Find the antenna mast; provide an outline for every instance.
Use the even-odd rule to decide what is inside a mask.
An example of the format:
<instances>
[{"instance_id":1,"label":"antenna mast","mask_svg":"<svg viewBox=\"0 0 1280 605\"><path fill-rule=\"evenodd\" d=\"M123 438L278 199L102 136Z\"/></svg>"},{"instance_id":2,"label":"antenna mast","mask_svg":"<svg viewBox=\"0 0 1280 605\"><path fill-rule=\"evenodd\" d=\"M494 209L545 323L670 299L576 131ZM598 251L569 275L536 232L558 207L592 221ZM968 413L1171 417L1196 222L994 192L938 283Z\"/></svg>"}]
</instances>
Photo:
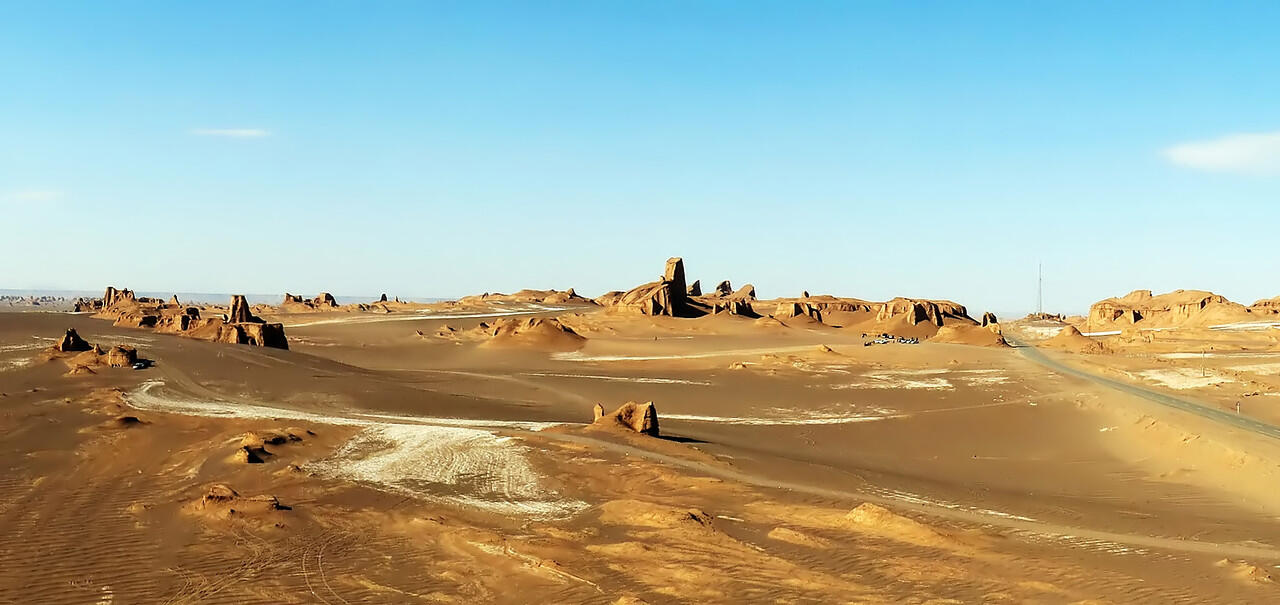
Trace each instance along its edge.
<instances>
[{"instance_id":1,"label":"antenna mast","mask_svg":"<svg viewBox=\"0 0 1280 605\"><path fill-rule=\"evenodd\" d=\"M1043 315L1043 309L1042 305L1043 301L1043 278L1042 263L1038 263L1038 279L1037 302L1037 315Z\"/></svg>"}]
</instances>

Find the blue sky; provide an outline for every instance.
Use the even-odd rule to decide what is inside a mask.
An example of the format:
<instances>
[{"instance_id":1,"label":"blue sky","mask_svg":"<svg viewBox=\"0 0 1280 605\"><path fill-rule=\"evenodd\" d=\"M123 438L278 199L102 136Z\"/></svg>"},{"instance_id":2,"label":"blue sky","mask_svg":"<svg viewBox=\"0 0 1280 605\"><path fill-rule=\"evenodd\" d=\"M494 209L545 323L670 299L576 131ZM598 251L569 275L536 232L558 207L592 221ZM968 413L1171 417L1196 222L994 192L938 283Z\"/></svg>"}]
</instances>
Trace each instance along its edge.
<instances>
[{"instance_id":1,"label":"blue sky","mask_svg":"<svg viewBox=\"0 0 1280 605\"><path fill-rule=\"evenodd\" d=\"M1274 247L1280 202L1280 3L904 2L259 3L0 3L0 287L96 289L109 283L146 290L436 295L572 286L589 295L653 279L669 255L683 255L692 279L752 281L763 296L792 295L804 289L880 300L897 295L952 298L976 310L1025 311L1034 306L1036 262L1044 262L1046 306L1071 312L1132 289L1206 288L1246 302L1280 293L1280 261Z\"/></svg>"}]
</instances>

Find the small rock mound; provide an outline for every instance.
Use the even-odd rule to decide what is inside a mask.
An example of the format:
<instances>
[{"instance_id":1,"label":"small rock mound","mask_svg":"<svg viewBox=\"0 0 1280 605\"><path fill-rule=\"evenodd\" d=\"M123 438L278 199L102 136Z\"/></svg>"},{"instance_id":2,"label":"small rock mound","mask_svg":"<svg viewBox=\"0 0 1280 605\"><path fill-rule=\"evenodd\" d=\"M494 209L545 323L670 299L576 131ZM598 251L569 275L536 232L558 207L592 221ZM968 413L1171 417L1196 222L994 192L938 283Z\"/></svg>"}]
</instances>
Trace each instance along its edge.
<instances>
[{"instance_id":1,"label":"small rock mound","mask_svg":"<svg viewBox=\"0 0 1280 605\"><path fill-rule=\"evenodd\" d=\"M214 484L191 506L194 510L217 517L231 518L243 515L252 515L280 511L289 511L292 507L281 504L275 496L266 495L262 496L243 496L226 484Z\"/></svg>"},{"instance_id":2,"label":"small rock mound","mask_svg":"<svg viewBox=\"0 0 1280 605\"><path fill-rule=\"evenodd\" d=\"M928 340L931 342L991 347L1007 347L1008 343L1003 337L998 324L991 324L985 327L971 324L959 324L939 327L935 335Z\"/></svg>"},{"instance_id":3,"label":"small rock mound","mask_svg":"<svg viewBox=\"0 0 1280 605\"><path fill-rule=\"evenodd\" d=\"M526 346L559 350L576 350L584 346L587 339L555 318L532 317L524 319L516 318L501 318L490 324L483 324L477 329L490 338L488 344L499 345Z\"/></svg>"},{"instance_id":4,"label":"small rock mound","mask_svg":"<svg viewBox=\"0 0 1280 605\"><path fill-rule=\"evenodd\" d=\"M1059 349L1077 353L1096 354L1106 352L1103 344L1083 335L1074 325L1067 325L1056 335L1040 343L1040 347Z\"/></svg>"},{"instance_id":5,"label":"small rock mound","mask_svg":"<svg viewBox=\"0 0 1280 605\"><path fill-rule=\"evenodd\" d=\"M612 413L606 414L601 404L595 404L593 411L593 426L611 428L619 428L656 437L659 436L658 416L654 404L650 402L641 403L633 402L627 402Z\"/></svg>"},{"instance_id":6,"label":"small rock mound","mask_svg":"<svg viewBox=\"0 0 1280 605\"><path fill-rule=\"evenodd\" d=\"M893 540L934 547L952 548L960 545L958 540L918 521L893 512L881 506L866 501L845 515L846 522L860 530L879 535Z\"/></svg>"}]
</instances>

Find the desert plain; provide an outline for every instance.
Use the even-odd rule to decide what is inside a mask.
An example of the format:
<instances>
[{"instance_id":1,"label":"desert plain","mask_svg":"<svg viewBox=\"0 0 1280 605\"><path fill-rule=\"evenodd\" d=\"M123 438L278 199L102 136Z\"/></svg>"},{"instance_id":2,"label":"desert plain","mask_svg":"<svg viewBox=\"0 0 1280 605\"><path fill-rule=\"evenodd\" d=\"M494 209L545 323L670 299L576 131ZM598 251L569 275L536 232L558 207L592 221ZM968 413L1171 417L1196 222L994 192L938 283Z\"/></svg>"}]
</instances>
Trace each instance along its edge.
<instances>
[{"instance_id":1,"label":"desert plain","mask_svg":"<svg viewBox=\"0 0 1280 605\"><path fill-rule=\"evenodd\" d=\"M0 603L1268 603L1280 599L1274 577L1280 564L1280 301L1240 304L1206 291L1137 292L1097 302L1087 316L1002 318L949 301L902 298L878 301L816 294L762 301L751 286L688 280L683 260L672 258L653 282L587 299L571 289L478 295L439 303L285 295L272 305L151 298L113 287L94 300L10 300L0 318Z\"/></svg>"}]
</instances>

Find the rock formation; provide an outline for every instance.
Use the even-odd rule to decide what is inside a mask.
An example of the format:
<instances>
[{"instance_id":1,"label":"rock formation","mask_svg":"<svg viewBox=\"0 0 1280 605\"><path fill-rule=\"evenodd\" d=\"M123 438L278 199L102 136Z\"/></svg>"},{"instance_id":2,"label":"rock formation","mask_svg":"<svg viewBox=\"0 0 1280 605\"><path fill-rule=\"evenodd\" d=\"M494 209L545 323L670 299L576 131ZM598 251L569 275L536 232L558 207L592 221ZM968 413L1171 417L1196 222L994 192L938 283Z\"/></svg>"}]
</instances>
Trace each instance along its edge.
<instances>
[{"instance_id":1,"label":"rock formation","mask_svg":"<svg viewBox=\"0 0 1280 605\"><path fill-rule=\"evenodd\" d=\"M899 297L882 304L877 313L877 321L886 321L900 317L904 317L909 325L913 326L923 322L927 322L939 327L943 325L946 317L964 318L972 321L967 314L967 310L961 305L948 301L938 301L918 299L911 299Z\"/></svg>"},{"instance_id":2,"label":"rock formation","mask_svg":"<svg viewBox=\"0 0 1280 605\"><path fill-rule=\"evenodd\" d=\"M384 303L388 302L388 297L386 293L382 293L380 298L378 302Z\"/></svg>"},{"instance_id":3,"label":"rock formation","mask_svg":"<svg viewBox=\"0 0 1280 605\"><path fill-rule=\"evenodd\" d=\"M687 293L689 297L696 297L702 295L700 280L695 280L688 288Z\"/></svg>"},{"instance_id":4,"label":"rock formation","mask_svg":"<svg viewBox=\"0 0 1280 605\"><path fill-rule=\"evenodd\" d=\"M592 301L577 294L572 287L564 291L554 290L540 290L524 289L511 294L493 293L485 293L478 295L473 295L460 298L457 303L465 305L501 302L545 304L583 303L590 304Z\"/></svg>"},{"instance_id":5,"label":"rock formation","mask_svg":"<svg viewBox=\"0 0 1280 605\"><path fill-rule=\"evenodd\" d=\"M1280 296L1271 298L1258 300L1248 307L1250 311L1271 314L1280 313Z\"/></svg>"},{"instance_id":6,"label":"rock formation","mask_svg":"<svg viewBox=\"0 0 1280 605\"><path fill-rule=\"evenodd\" d=\"M805 302L800 302L792 301L790 302L782 302L778 304L773 315L778 319L784 319L798 317L806 317L814 320L820 322L822 321L822 314L820 310Z\"/></svg>"},{"instance_id":7,"label":"rock formation","mask_svg":"<svg viewBox=\"0 0 1280 605\"><path fill-rule=\"evenodd\" d=\"M714 293L721 296L727 296L733 294L733 289L729 280L726 280L719 283L715 289Z\"/></svg>"},{"instance_id":8,"label":"rock formation","mask_svg":"<svg viewBox=\"0 0 1280 605\"><path fill-rule=\"evenodd\" d=\"M593 426L608 428L619 428L655 437L659 436L658 416L654 404L650 402L643 403L627 402L612 413L606 414L601 404L596 404L593 409Z\"/></svg>"},{"instance_id":9,"label":"rock formation","mask_svg":"<svg viewBox=\"0 0 1280 605\"><path fill-rule=\"evenodd\" d=\"M1007 347L1008 345L999 328L999 324L994 323L984 326L968 323L958 323L939 327L937 331L928 341L932 342L991 347Z\"/></svg>"},{"instance_id":10,"label":"rock formation","mask_svg":"<svg viewBox=\"0 0 1280 605\"><path fill-rule=\"evenodd\" d=\"M755 316L753 308L749 300L729 297L723 297L709 301L711 313L716 314L724 313L731 315Z\"/></svg>"},{"instance_id":11,"label":"rock formation","mask_svg":"<svg viewBox=\"0 0 1280 605\"><path fill-rule=\"evenodd\" d=\"M529 318L500 318L489 324L482 323L476 330L487 339L486 344L498 346L522 346L566 351L579 349L586 343L586 339L556 318L531 317ZM445 334L436 334L447 337L454 335L451 331Z\"/></svg>"},{"instance_id":12,"label":"rock formation","mask_svg":"<svg viewBox=\"0 0 1280 605\"><path fill-rule=\"evenodd\" d=\"M985 312L981 319L981 326L985 327L986 326L999 323L996 317L992 312Z\"/></svg>"},{"instance_id":13,"label":"rock formation","mask_svg":"<svg viewBox=\"0 0 1280 605\"><path fill-rule=\"evenodd\" d=\"M1162 327L1195 326L1216 321L1247 320L1248 309L1221 296L1211 292L1195 290L1179 290L1155 296L1150 290L1136 290L1122 297L1106 299L1091 305L1087 321L1088 329L1096 331L1118 329L1141 322L1147 325ZM1214 313L1200 317L1209 307L1214 307Z\"/></svg>"},{"instance_id":14,"label":"rock formation","mask_svg":"<svg viewBox=\"0 0 1280 605\"><path fill-rule=\"evenodd\" d=\"M60 352L72 352L87 351L91 349L91 345L80 337L74 328L68 328L66 331L62 340L53 347Z\"/></svg>"},{"instance_id":15,"label":"rock formation","mask_svg":"<svg viewBox=\"0 0 1280 605\"><path fill-rule=\"evenodd\" d=\"M253 315L250 311L249 305L244 295L233 295L231 301L227 322L235 323L261 322L261 320Z\"/></svg>"},{"instance_id":16,"label":"rock formation","mask_svg":"<svg viewBox=\"0 0 1280 605\"><path fill-rule=\"evenodd\" d=\"M177 303L176 295L167 303L157 299L135 297L131 291L110 287L100 300L88 301L82 306L99 309L94 318L113 320L115 326L153 329L158 332L217 342L234 343L288 349L282 324L266 322L253 314L244 295L233 295L225 317L202 318L199 308L194 306L183 307ZM286 301L297 300L291 295L286 295Z\"/></svg>"},{"instance_id":17,"label":"rock formation","mask_svg":"<svg viewBox=\"0 0 1280 605\"><path fill-rule=\"evenodd\" d=\"M682 258L674 257L667 261L663 277L660 281L644 284L626 292L612 302L612 308L636 311L642 314L654 316L663 315L677 317L689 316L688 291L685 281L685 275Z\"/></svg>"}]
</instances>

